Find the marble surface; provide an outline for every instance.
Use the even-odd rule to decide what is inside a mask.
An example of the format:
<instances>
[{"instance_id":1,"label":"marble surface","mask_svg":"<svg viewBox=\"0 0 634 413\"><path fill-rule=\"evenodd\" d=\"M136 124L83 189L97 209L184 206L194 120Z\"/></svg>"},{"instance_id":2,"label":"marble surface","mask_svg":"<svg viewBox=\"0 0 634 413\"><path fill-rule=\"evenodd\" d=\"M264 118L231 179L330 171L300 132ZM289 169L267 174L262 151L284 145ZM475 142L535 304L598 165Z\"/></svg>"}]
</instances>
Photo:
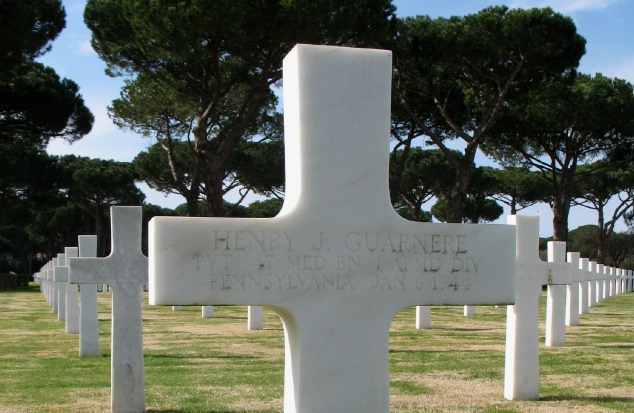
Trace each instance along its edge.
<instances>
[{"instance_id":1,"label":"marble surface","mask_svg":"<svg viewBox=\"0 0 634 413\"><path fill-rule=\"evenodd\" d=\"M393 316L404 307L418 305L513 304L515 295L515 227L504 225L480 225L415 223L401 219L391 207L388 190L388 169L390 110L391 51L298 44L284 60L284 101L286 168L286 198L279 216L268 219L195 218L155 217L149 225L150 303L156 305L265 305L277 312L283 320L285 335L284 412L389 412L388 333Z\"/></svg>"},{"instance_id":2,"label":"marble surface","mask_svg":"<svg viewBox=\"0 0 634 413\"><path fill-rule=\"evenodd\" d=\"M539 258L539 216L530 216L512 215L507 217L507 222L517 227L517 262L516 299L515 304L507 306L504 397L511 400L531 400L539 398L539 334L538 301L542 293L542 285L557 285L564 290L563 302L555 301L556 305L563 305L565 310L565 295L566 287L571 281L570 264L559 262L545 262Z\"/></svg>"},{"instance_id":3,"label":"marble surface","mask_svg":"<svg viewBox=\"0 0 634 413\"><path fill-rule=\"evenodd\" d=\"M554 279L547 286L545 338L545 345L548 347L559 347L565 345L565 329L566 307L566 294L568 287L572 282L572 265L566 261L566 242L561 242L551 241L547 243L548 257L549 264L557 264L561 266L563 276L562 281L565 279L565 284L556 283Z\"/></svg>"},{"instance_id":4,"label":"marble surface","mask_svg":"<svg viewBox=\"0 0 634 413\"><path fill-rule=\"evenodd\" d=\"M56 313L58 317L58 321L65 321L66 311L65 304L66 306L66 285L68 282L68 278L69 274L65 259L65 254L57 254L57 261L54 261L53 270L53 280L55 291L56 309Z\"/></svg>"},{"instance_id":5,"label":"marble surface","mask_svg":"<svg viewBox=\"0 0 634 413\"><path fill-rule=\"evenodd\" d=\"M79 334L79 293L77 285L68 283L69 279L68 277L69 271L68 263L70 258L78 256L78 247L65 247L66 267L67 274L65 287L66 288L65 301L65 334Z\"/></svg>"},{"instance_id":6,"label":"marble surface","mask_svg":"<svg viewBox=\"0 0 634 413\"><path fill-rule=\"evenodd\" d=\"M202 306L201 308L201 312L202 318L213 318L214 311L214 307L212 306Z\"/></svg>"},{"instance_id":7,"label":"marble surface","mask_svg":"<svg viewBox=\"0 0 634 413\"><path fill-rule=\"evenodd\" d=\"M431 329L431 314L429 306L416 306L416 314L415 325L416 329Z\"/></svg>"},{"instance_id":8,"label":"marble surface","mask_svg":"<svg viewBox=\"0 0 634 413\"><path fill-rule=\"evenodd\" d=\"M143 296L143 286L147 283L148 265L147 258L141 253L141 238L142 212L141 207L111 207L112 253L106 258L79 257L70 259L70 282L81 284L92 284L105 283L110 286L112 294L111 382L111 410L115 413L145 412L145 404L141 304Z\"/></svg>"},{"instance_id":9,"label":"marble surface","mask_svg":"<svg viewBox=\"0 0 634 413\"><path fill-rule=\"evenodd\" d=\"M567 252L567 260L571 265L571 284L567 285L565 316L565 326L574 326L580 324L580 297L581 283L584 278L584 271L581 266L581 260L580 253L576 252Z\"/></svg>"},{"instance_id":10,"label":"marble surface","mask_svg":"<svg viewBox=\"0 0 634 413\"><path fill-rule=\"evenodd\" d=\"M248 312L247 322L247 326L248 330L263 330L263 306L248 306L247 312Z\"/></svg>"},{"instance_id":11,"label":"marble surface","mask_svg":"<svg viewBox=\"0 0 634 413\"><path fill-rule=\"evenodd\" d=\"M100 353L97 300L97 284L80 284L80 333L79 356L98 356ZM97 247L97 235L79 235L78 239L79 247L79 257L96 257Z\"/></svg>"}]
</instances>

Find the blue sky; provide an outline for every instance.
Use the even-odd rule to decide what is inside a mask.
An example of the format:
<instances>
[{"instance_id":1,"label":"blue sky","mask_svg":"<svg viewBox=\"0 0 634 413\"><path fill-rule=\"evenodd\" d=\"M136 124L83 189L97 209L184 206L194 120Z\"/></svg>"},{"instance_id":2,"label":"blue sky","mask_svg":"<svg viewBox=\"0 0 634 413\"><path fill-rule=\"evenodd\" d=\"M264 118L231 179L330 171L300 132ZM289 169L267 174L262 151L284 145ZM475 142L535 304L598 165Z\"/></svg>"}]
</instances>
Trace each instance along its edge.
<instances>
[{"instance_id":1,"label":"blue sky","mask_svg":"<svg viewBox=\"0 0 634 413\"><path fill-rule=\"evenodd\" d=\"M601 73L610 77L619 77L634 84L634 0L524 0L494 1L470 0L393 0L398 16L427 15L434 17L445 17L475 13L488 6L505 4L512 8L549 7L574 19L578 31L587 41L586 54L581 60L579 71L588 74ZM105 65L97 56L90 46L90 32L83 23L84 0L62 0L67 14L67 27L53 44L53 50L39 60L54 68L59 75L74 80L80 87L80 91L96 119L92 132L79 141L71 145L61 140L51 141L47 151L54 155L70 154L123 161L131 161L138 153L151 144L151 140L132 133L119 130L107 116L107 107L118 95L124 80L117 78L110 78L104 74ZM542 204L520 212L528 214L540 213L540 236L552 236L552 215L547 205ZM570 216L569 227L573 229L581 225L596 224L596 213L580 207L574 207ZM183 202L182 198L175 196L167 197L141 185L142 190L146 193L148 202L167 207L173 208ZM620 222L616 230L623 231L627 228ZM506 218L502 217L498 222L505 222Z\"/></svg>"}]
</instances>

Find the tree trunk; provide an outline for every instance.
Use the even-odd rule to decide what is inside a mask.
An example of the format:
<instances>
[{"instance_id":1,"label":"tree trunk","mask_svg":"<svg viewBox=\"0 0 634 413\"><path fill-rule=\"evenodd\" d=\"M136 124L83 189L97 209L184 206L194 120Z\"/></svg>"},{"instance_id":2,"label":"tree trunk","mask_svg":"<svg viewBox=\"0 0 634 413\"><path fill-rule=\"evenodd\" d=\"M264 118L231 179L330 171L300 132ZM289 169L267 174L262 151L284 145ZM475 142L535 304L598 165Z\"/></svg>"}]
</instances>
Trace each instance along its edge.
<instances>
[{"instance_id":1,"label":"tree trunk","mask_svg":"<svg viewBox=\"0 0 634 413\"><path fill-rule=\"evenodd\" d=\"M225 216L223 190L223 185L225 174L225 167L224 162L221 161L219 156L213 155L204 160L203 177L207 209L206 216L220 217ZM204 157L204 153L199 155Z\"/></svg>"},{"instance_id":2,"label":"tree trunk","mask_svg":"<svg viewBox=\"0 0 634 413\"><path fill-rule=\"evenodd\" d=\"M462 223L465 211L466 198L474 165L473 163L473 159L475 155L475 150L470 152L464 151L466 152L461 162L453 165L455 169L456 178L454 184L447 197L448 205L446 223Z\"/></svg>"},{"instance_id":3,"label":"tree trunk","mask_svg":"<svg viewBox=\"0 0 634 413\"><path fill-rule=\"evenodd\" d=\"M565 198L562 193L562 196L556 196L554 201L551 207L553 214L553 241L567 241L568 227L568 218L570 206L570 201L566 202Z\"/></svg>"},{"instance_id":4,"label":"tree trunk","mask_svg":"<svg viewBox=\"0 0 634 413\"><path fill-rule=\"evenodd\" d=\"M553 203L551 207L553 214L553 241L567 241L568 229L568 221L572 196L572 192L574 184L575 165L571 166L563 167L559 174L559 182L554 181L555 194ZM557 179L557 175L555 175L555 180ZM566 161L565 165L569 165Z\"/></svg>"},{"instance_id":5,"label":"tree trunk","mask_svg":"<svg viewBox=\"0 0 634 413\"><path fill-rule=\"evenodd\" d=\"M461 223L464 213L464 209L466 198L465 190L463 188L468 185L468 176L466 177L457 171L456 174L457 175L456 180L447 198L448 204L446 223ZM465 178L467 182L465 185Z\"/></svg>"},{"instance_id":6,"label":"tree trunk","mask_svg":"<svg viewBox=\"0 0 634 413\"><path fill-rule=\"evenodd\" d=\"M170 134L168 132L165 144L162 144L166 151L168 162L172 176L173 181L178 191L186 200L186 216L191 217L196 217L200 215L198 202L200 195L200 161L197 159L189 189L181 179L175 158L173 142ZM166 127L169 132L169 122L166 122Z\"/></svg>"},{"instance_id":7,"label":"tree trunk","mask_svg":"<svg viewBox=\"0 0 634 413\"><path fill-rule=\"evenodd\" d=\"M597 264L605 264L605 260L607 247L608 238L607 233L605 226L605 221L604 216L603 205L599 205L598 212L598 230L597 239L598 243L597 258Z\"/></svg>"},{"instance_id":8,"label":"tree trunk","mask_svg":"<svg viewBox=\"0 0 634 413\"><path fill-rule=\"evenodd\" d=\"M186 210L185 215L188 217L194 217L199 216L198 199L198 194L193 194L190 192L186 198Z\"/></svg>"},{"instance_id":9,"label":"tree trunk","mask_svg":"<svg viewBox=\"0 0 634 413\"><path fill-rule=\"evenodd\" d=\"M255 86L248 100L244 102L235 121L224 126L222 130L211 140L208 139L208 120L205 116L205 105L199 106L196 124L192 131L195 138L195 151L202 172L201 180L205 185L205 193L208 212L205 215L219 217L225 216L223 184L230 158L238 143L243 138L251 122L256 118L261 107L264 102L269 86L266 76L263 75L262 81Z\"/></svg>"},{"instance_id":10,"label":"tree trunk","mask_svg":"<svg viewBox=\"0 0 634 413\"><path fill-rule=\"evenodd\" d=\"M405 144L400 157L396 158L396 152L392 152L392 159L394 159L394 168L389 190L390 192L390 197L392 205L394 206L398 200L400 193L400 184L405 167L406 162L408 157L411 145L411 138L409 138Z\"/></svg>"}]
</instances>

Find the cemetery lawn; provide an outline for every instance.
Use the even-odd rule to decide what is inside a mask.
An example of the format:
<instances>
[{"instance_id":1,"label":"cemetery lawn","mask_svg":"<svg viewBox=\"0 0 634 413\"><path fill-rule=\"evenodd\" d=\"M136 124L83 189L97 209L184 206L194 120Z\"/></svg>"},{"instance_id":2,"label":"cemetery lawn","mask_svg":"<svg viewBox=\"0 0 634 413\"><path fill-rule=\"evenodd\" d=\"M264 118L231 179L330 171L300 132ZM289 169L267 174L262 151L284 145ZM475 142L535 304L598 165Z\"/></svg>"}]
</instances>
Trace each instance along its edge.
<instances>
[{"instance_id":1,"label":"cemetery lawn","mask_svg":"<svg viewBox=\"0 0 634 413\"><path fill-rule=\"evenodd\" d=\"M543 346L545 299L540 300L540 401L508 401L503 398L506 307L477 307L476 317L464 318L462 307L431 307L431 330L414 329L414 308L403 309L394 319L390 334L390 370L391 412L480 412L484 413L541 412L634 412L634 293L628 293L609 298L580 317L581 325L566 328L566 348L547 348ZM280 319L268 309L264 311L264 331L248 331L246 327L246 307L215 307L214 319L202 319L200 307L183 307L183 311L172 311L171 307L149 307L145 298L143 312L146 406L148 412L195 412L218 413L241 412L282 412L283 401L284 337ZM0 413L19 412L110 412L110 294L99 293L99 312L101 357L78 357L78 335L65 335L63 322L59 322L33 282L28 288L12 292L0 292L0 307L4 310L0 322Z\"/></svg>"}]
</instances>

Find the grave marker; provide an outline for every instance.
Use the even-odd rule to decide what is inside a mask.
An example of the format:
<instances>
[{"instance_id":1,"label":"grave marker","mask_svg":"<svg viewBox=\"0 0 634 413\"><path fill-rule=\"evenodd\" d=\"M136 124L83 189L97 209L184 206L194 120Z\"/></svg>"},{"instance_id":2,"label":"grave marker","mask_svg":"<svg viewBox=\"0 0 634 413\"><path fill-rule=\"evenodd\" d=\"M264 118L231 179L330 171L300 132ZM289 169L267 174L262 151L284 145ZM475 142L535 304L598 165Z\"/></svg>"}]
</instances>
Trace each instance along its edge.
<instances>
[{"instance_id":1,"label":"grave marker","mask_svg":"<svg viewBox=\"0 0 634 413\"><path fill-rule=\"evenodd\" d=\"M597 270L597 265L596 261L589 261L587 278L589 279L589 307L593 307L596 306L598 298L598 293Z\"/></svg>"},{"instance_id":2,"label":"grave marker","mask_svg":"<svg viewBox=\"0 0 634 413\"><path fill-rule=\"evenodd\" d=\"M80 337L79 352L80 356L98 356L100 352L98 318L97 295L98 284L80 284ZM97 235L79 235L78 239L79 245L79 257L96 257L97 245Z\"/></svg>"},{"instance_id":3,"label":"grave marker","mask_svg":"<svg viewBox=\"0 0 634 413\"><path fill-rule=\"evenodd\" d=\"M45 277L47 288L47 299L48 303L53 311L53 314L57 314L57 298L55 298L57 295L57 291L55 288L55 284L53 281L53 270L54 266L57 261L57 258L51 258L48 264Z\"/></svg>"},{"instance_id":4,"label":"grave marker","mask_svg":"<svg viewBox=\"0 0 634 413\"><path fill-rule=\"evenodd\" d=\"M584 271L581 267L580 253L576 252L567 252L567 260L571 265L571 282L567 287L565 321L565 326L575 326L580 324L579 313L580 315L580 293L582 281L584 280Z\"/></svg>"},{"instance_id":5,"label":"grave marker","mask_svg":"<svg viewBox=\"0 0 634 413\"><path fill-rule=\"evenodd\" d=\"M111 287L112 297L111 377L111 410L116 413L124 412L128 413L145 411L141 302L143 297L143 285L147 283L147 258L141 253L141 207L111 207L112 253L106 258L71 258L70 263L70 278L72 283L87 284L107 283Z\"/></svg>"},{"instance_id":6,"label":"grave marker","mask_svg":"<svg viewBox=\"0 0 634 413\"><path fill-rule=\"evenodd\" d=\"M476 315L476 306L470 305L465 305L463 309L463 315L466 317L472 317Z\"/></svg>"},{"instance_id":7,"label":"grave marker","mask_svg":"<svg viewBox=\"0 0 634 413\"><path fill-rule=\"evenodd\" d=\"M58 258L52 258L51 263L47 272L47 279L49 286L49 303L51 306L53 314L58 314L58 289L56 284L54 281L54 269L58 264Z\"/></svg>"},{"instance_id":8,"label":"grave marker","mask_svg":"<svg viewBox=\"0 0 634 413\"><path fill-rule=\"evenodd\" d=\"M150 304L157 305L267 305L283 319L285 335L284 412L385 412L389 411L388 337L390 322L399 310L412 305L449 305L509 303L514 301L515 235L511 226L415 223L399 218L389 202L388 183L391 65L390 51L321 46L297 45L284 60L285 145L286 151L286 196L283 209L276 218L257 219L155 217L150 224Z\"/></svg>"},{"instance_id":9,"label":"grave marker","mask_svg":"<svg viewBox=\"0 0 634 413\"><path fill-rule=\"evenodd\" d=\"M64 271L64 282L66 290L65 299L66 299L65 308L65 332L68 334L79 334L79 293L77 285L69 283L69 269L68 264L70 258L78 256L78 247L65 247L65 266L63 267Z\"/></svg>"},{"instance_id":10,"label":"grave marker","mask_svg":"<svg viewBox=\"0 0 634 413\"><path fill-rule=\"evenodd\" d=\"M571 282L571 265L566 262L566 243L557 241L549 241L547 245L548 251L548 260L551 268L555 265L557 265L563 277L557 282L549 280L547 288L547 299L545 335L545 345L549 347L565 346L566 295L567 289Z\"/></svg>"},{"instance_id":11,"label":"grave marker","mask_svg":"<svg viewBox=\"0 0 634 413\"><path fill-rule=\"evenodd\" d=\"M580 270L583 276L583 278L580 284L580 293L579 302L580 314L588 314L589 312L591 291L590 289L589 270L590 263L588 258L581 258L580 263Z\"/></svg>"},{"instance_id":12,"label":"grave marker","mask_svg":"<svg viewBox=\"0 0 634 413\"><path fill-rule=\"evenodd\" d=\"M539 254L539 216L529 216L509 215L506 222L516 226L517 247L516 290L516 300L514 305L507 306L504 397L510 400L530 400L539 398L539 332L538 301L542 293L542 285L557 283L565 284L569 283L570 273L560 264L541 261Z\"/></svg>"},{"instance_id":13,"label":"grave marker","mask_svg":"<svg viewBox=\"0 0 634 413\"><path fill-rule=\"evenodd\" d=\"M263 330L263 306L248 306L248 330Z\"/></svg>"},{"instance_id":14,"label":"grave marker","mask_svg":"<svg viewBox=\"0 0 634 413\"><path fill-rule=\"evenodd\" d=\"M598 264L597 262L596 269L596 283L597 287L596 296L596 304L603 302L605 297L604 292L605 288L605 279L604 264Z\"/></svg>"},{"instance_id":15,"label":"grave marker","mask_svg":"<svg viewBox=\"0 0 634 413\"><path fill-rule=\"evenodd\" d=\"M51 271L52 265L52 260L49 260L45 265L40 275L41 279L42 290L45 296L47 302L50 307L52 307L52 303L51 296L52 296L51 289L51 283L48 279L49 275L49 271Z\"/></svg>"},{"instance_id":16,"label":"grave marker","mask_svg":"<svg viewBox=\"0 0 634 413\"><path fill-rule=\"evenodd\" d=\"M211 318L213 317L214 307L212 306L202 306L202 318Z\"/></svg>"},{"instance_id":17,"label":"grave marker","mask_svg":"<svg viewBox=\"0 0 634 413\"><path fill-rule=\"evenodd\" d=\"M416 306L416 322L415 320L416 329L431 329L431 323L430 306Z\"/></svg>"},{"instance_id":18,"label":"grave marker","mask_svg":"<svg viewBox=\"0 0 634 413\"><path fill-rule=\"evenodd\" d=\"M57 309L58 321L65 321L66 309L66 285L68 282L68 273L66 269L66 265L65 254L58 254L56 263L53 269L53 281L55 286L57 303ZM66 282L62 280L66 278Z\"/></svg>"},{"instance_id":19,"label":"grave marker","mask_svg":"<svg viewBox=\"0 0 634 413\"><path fill-rule=\"evenodd\" d=\"M619 293L619 291L617 287L618 283L619 275L619 269L614 267L610 267L610 293L609 297L611 297Z\"/></svg>"}]
</instances>

